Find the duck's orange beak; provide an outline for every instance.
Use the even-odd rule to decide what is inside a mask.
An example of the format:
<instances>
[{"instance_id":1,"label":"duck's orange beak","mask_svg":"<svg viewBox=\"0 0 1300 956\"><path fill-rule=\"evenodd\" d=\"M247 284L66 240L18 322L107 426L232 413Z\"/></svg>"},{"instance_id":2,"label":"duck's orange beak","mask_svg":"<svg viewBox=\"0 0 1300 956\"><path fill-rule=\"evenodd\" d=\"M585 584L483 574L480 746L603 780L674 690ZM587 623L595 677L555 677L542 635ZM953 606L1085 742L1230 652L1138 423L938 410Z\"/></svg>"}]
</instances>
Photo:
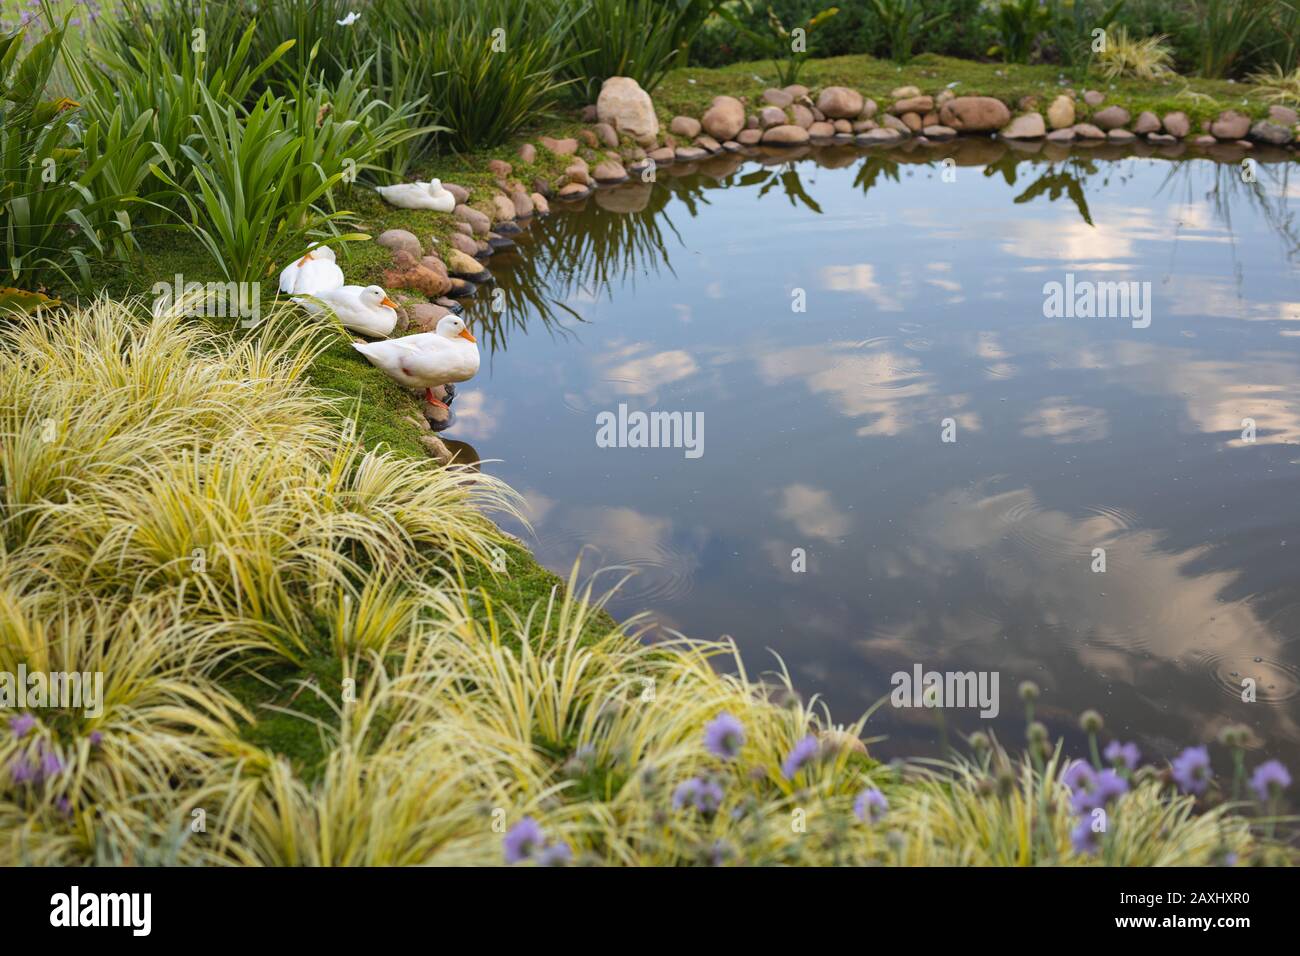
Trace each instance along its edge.
<instances>
[{"instance_id":1,"label":"duck's orange beak","mask_svg":"<svg viewBox=\"0 0 1300 956\"><path fill-rule=\"evenodd\" d=\"M381 300L381 306L392 308L396 311L398 307L397 303L396 303L386 296Z\"/></svg>"},{"instance_id":2,"label":"duck's orange beak","mask_svg":"<svg viewBox=\"0 0 1300 956\"><path fill-rule=\"evenodd\" d=\"M464 338L473 343L476 343L476 339L467 329L463 329L462 331L458 333L458 337Z\"/></svg>"},{"instance_id":3,"label":"duck's orange beak","mask_svg":"<svg viewBox=\"0 0 1300 956\"><path fill-rule=\"evenodd\" d=\"M314 258L311 252L307 252L299 261L298 264L300 267L310 260L313 260Z\"/></svg>"}]
</instances>

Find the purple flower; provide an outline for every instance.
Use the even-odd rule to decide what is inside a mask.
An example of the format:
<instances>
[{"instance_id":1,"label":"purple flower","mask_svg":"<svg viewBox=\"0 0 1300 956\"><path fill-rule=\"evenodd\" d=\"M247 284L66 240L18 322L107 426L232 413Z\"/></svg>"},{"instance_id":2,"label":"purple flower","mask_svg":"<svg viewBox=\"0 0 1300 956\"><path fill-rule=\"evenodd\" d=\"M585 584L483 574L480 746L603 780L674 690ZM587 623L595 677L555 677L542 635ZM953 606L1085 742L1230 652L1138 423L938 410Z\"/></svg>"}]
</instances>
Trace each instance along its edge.
<instances>
[{"instance_id":1,"label":"purple flower","mask_svg":"<svg viewBox=\"0 0 1300 956\"><path fill-rule=\"evenodd\" d=\"M818 749L818 742L816 736L808 735L796 743L783 762L782 767L782 773L788 779L793 779L816 754Z\"/></svg>"},{"instance_id":2,"label":"purple flower","mask_svg":"<svg viewBox=\"0 0 1300 956\"><path fill-rule=\"evenodd\" d=\"M705 746L714 755L724 759L734 759L739 753L745 741L744 727L737 718L727 713L721 713L705 727Z\"/></svg>"},{"instance_id":3,"label":"purple flower","mask_svg":"<svg viewBox=\"0 0 1300 956\"><path fill-rule=\"evenodd\" d=\"M1122 744L1116 740L1107 745L1104 752L1105 757L1114 767L1118 768L1122 765L1131 771L1136 769L1140 759L1140 751L1135 743L1128 743Z\"/></svg>"},{"instance_id":4,"label":"purple flower","mask_svg":"<svg viewBox=\"0 0 1300 956\"><path fill-rule=\"evenodd\" d=\"M1095 854L1099 849L1099 834L1093 831L1091 818L1086 816L1078 822L1071 832L1071 843L1076 853L1085 854Z\"/></svg>"},{"instance_id":5,"label":"purple flower","mask_svg":"<svg viewBox=\"0 0 1300 956\"><path fill-rule=\"evenodd\" d=\"M552 867L564 866L570 863L573 855L569 846L565 842L555 841L542 848L536 857L537 866Z\"/></svg>"},{"instance_id":6,"label":"purple flower","mask_svg":"<svg viewBox=\"0 0 1300 956\"><path fill-rule=\"evenodd\" d=\"M868 788L860 793L854 801L854 814L863 822L875 823L882 819L888 810L888 803L881 791L875 788Z\"/></svg>"},{"instance_id":7,"label":"purple flower","mask_svg":"<svg viewBox=\"0 0 1300 956\"><path fill-rule=\"evenodd\" d=\"M1062 776L1062 780L1074 795L1083 792L1090 792L1096 788L1097 776L1092 766L1085 761L1077 760L1068 766Z\"/></svg>"},{"instance_id":8,"label":"purple flower","mask_svg":"<svg viewBox=\"0 0 1300 956\"><path fill-rule=\"evenodd\" d=\"M10 724L11 731L16 738L22 738L36 726L37 721L31 714L22 714L11 719Z\"/></svg>"},{"instance_id":9,"label":"purple flower","mask_svg":"<svg viewBox=\"0 0 1300 956\"><path fill-rule=\"evenodd\" d=\"M512 827L505 836L503 842L506 864L515 864L528 859L542 846L544 837L540 825L532 817L525 817Z\"/></svg>"},{"instance_id":10,"label":"purple flower","mask_svg":"<svg viewBox=\"0 0 1300 956\"><path fill-rule=\"evenodd\" d=\"M16 784L30 783L37 779L38 767L30 762L25 755L20 755L14 762L11 769L12 780Z\"/></svg>"},{"instance_id":11,"label":"purple flower","mask_svg":"<svg viewBox=\"0 0 1300 956\"><path fill-rule=\"evenodd\" d=\"M103 735L101 731L95 730L89 736L89 740L91 747L97 747L102 743Z\"/></svg>"},{"instance_id":12,"label":"purple flower","mask_svg":"<svg viewBox=\"0 0 1300 956\"><path fill-rule=\"evenodd\" d=\"M50 750L43 753L41 772L44 777L51 777L56 775L61 772L64 768L62 761L54 751Z\"/></svg>"},{"instance_id":13,"label":"purple flower","mask_svg":"<svg viewBox=\"0 0 1300 956\"><path fill-rule=\"evenodd\" d=\"M724 795L721 786L716 782L699 778L691 778L678 786L674 792L672 802L674 809L678 810L689 807L706 816L711 816L717 812Z\"/></svg>"},{"instance_id":14,"label":"purple flower","mask_svg":"<svg viewBox=\"0 0 1300 956\"><path fill-rule=\"evenodd\" d=\"M1279 795L1291 785L1292 781L1288 771L1282 763L1276 760L1270 760L1258 766L1251 777L1250 786L1255 792L1261 803Z\"/></svg>"},{"instance_id":15,"label":"purple flower","mask_svg":"<svg viewBox=\"0 0 1300 956\"><path fill-rule=\"evenodd\" d=\"M1173 778L1184 792L1199 795L1204 793L1213 775L1210 769L1210 760L1207 747L1188 747L1171 762Z\"/></svg>"}]
</instances>

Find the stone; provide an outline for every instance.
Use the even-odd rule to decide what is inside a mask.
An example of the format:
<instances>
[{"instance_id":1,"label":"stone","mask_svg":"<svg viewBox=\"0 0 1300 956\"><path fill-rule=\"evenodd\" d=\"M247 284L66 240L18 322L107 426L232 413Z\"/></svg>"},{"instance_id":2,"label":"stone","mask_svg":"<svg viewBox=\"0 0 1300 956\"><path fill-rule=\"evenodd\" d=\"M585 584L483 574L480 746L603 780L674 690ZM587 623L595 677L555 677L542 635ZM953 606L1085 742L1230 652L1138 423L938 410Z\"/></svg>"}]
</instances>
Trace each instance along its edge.
<instances>
[{"instance_id":1,"label":"stone","mask_svg":"<svg viewBox=\"0 0 1300 956\"><path fill-rule=\"evenodd\" d=\"M534 207L535 214L540 215L545 215L549 214L549 205L545 197L534 191L529 197Z\"/></svg>"},{"instance_id":2,"label":"stone","mask_svg":"<svg viewBox=\"0 0 1300 956\"><path fill-rule=\"evenodd\" d=\"M909 112L923 114L931 111L934 107L933 97L925 95L904 98L897 101L889 108L889 112L900 116Z\"/></svg>"},{"instance_id":3,"label":"stone","mask_svg":"<svg viewBox=\"0 0 1300 956\"><path fill-rule=\"evenodd\" d=\"M858 117L862 111L865 104L864 98L861 93L846 87L838 86L831 86L823 89L817 99L817 108L829 118L834 119L840 118L851 119Z\"/></svg>"},{"instance_id":4,"label":"stone","mask_svg":"<svg viewBox=\"0 0 1300 956\"><path fill-rule=\"evenodd\" d=\"M854 133L859 133L868 131L877 128L878 124L873 119L858 119L852 125L852 129Z\"/></svg>"},{"instance_id":5,"label":"stone","mask_svg":"<svg viewBox=\"0 0 1300 956\"><path fill-rule=\"evenodd\" d=\"M618 131L632 136L640 145L649 146L655 143L659 132L659 123L650 97L632 77L608 77L602 85L597 101L597 115L600 122L609 124Z\"/></svg>"},{"instance_id":6,"label":"stone","mask_svg":"<svg viewBox=\"0 0 1300 956\"><path fill-rule=\"evenodd\" d=\"M675 152L674 148L665 146L657 149L651 150L648 154L648 158L657 164L665 164L673 162L675 158Z\"/></svg>"},{"instance_id":7,"label":"stone","mask_svg":"<svg viewBox=\"0 0 1300 956\"><path fill-rule=\"evenodd\" d=\"M520 161L526 164L533 164L536 160L536 147L530 143L526 143L519 148L518 154Z\"/></svg>"},{"instance_id":8,"label":"stone","mask_svg":"<svg viewBox=\"0 0 1300 956\"><path fill-rule=\"evenodd\" d=\"M1212 123L1209 131L1216 139L1225 140L1240 140L1249 133L1251 124L1249 117L1235 110L1224 110Z\"/></svg>"},{"instance_id":9,"label":"stone","mask_svg":"<svg viewBox=\"0 0 1300 956\"><path fill-rule=\"evenodd\" d=\"M688 139L692 139L700 134L701 128L701 122L694 118L682 115L678 115L671 120L669 129L672 134Z\"/></svg>"},{"instance_id":10,"label":"stone","mask_svg":"<svg viewBox=\"0 0 1300 956\"><path fill-rule=\"evenodd\" d=\"M1204 147L1216 145L1217 141L1212 135L1204 134L1195 137L1192 141L1193 145Z\"/></svg>"},{"instance_id":11,"label":"stone","mask_svg":"<svg viewBox=\"0 0 1300 956\"><path fill-rule=\"evenodd\" d=\"M453 284L447 276L438 273L420 263L412 263L404 267L385 271L382 276L385 289L409 289L430 297L439 297L451 291ZM450 253L459 254L455 249Z\"/></svg>"},{"instance_id":12,"label":"stone","mask_svg":"<svg viewBox=\"0 0 1300 956\"><path fill-rule=\"evenodd\" d=\"M512 199L501 193L496 193L491 198L493 209L492 217L495 222L512 221L515 217L515 205Z\"/></svg>"},{"instance_id":13,"label":"stone","mask_svg":"<svg viewBox=\"0 0 1300 956\"><path fill-rule=\"evenodd\" d=\"M1124 128L1115 128L1107 131L1107 137L1108 141L1116 143L1130 143L1136 140L1136 134Z\"/></svg>"},{"instance_id":14,"label":"stone","mask_svg":"<svg viewBox=\"0 0 1300 956\"><path fill-rule=\"evenodd\" d=\"M489 217L480 211L462 204L455 207L454 214L457 219L469 223L476 235L486 235L490 230L491 223Z\"/></svg>"},{"instance_id":15,"label":"stone","mask_svg":"<svg viewBox=\"0 0 1300 956\"><path fill-rule=\"evenodd\" d=\"M848 119L836 119L832 124L834 131L841 134L850 134L852 131L852 125Z\"/></svg>"},{"instance_id":16,"label":"stone","mask_svg":"<svg viewBox=\"0 0 1300 956\"><path fill-rule=\"evenodd\" d=\"M472 236L474 231L472 227L468 222L460 221L453 222L453 228L457 234L468 236Z\"/></svg>"},{"instance_id":17,"label":"stone","mask_svg":"<svg viewBox=\"0 0 1300 956\"><path fill-rule=\"evenodd\" d=\"M863 145L885 145L899 142L904 138L903 134L896 130L884 127L879 128L859 134L854 138L856 142Z\"/></svg>"},{"instance_id":18,"label":"stone","mask_svg":"<svg viewBox=\"0 0 1300 956\"><path fill-rule=\"evenodd\" d=\"M768 106L759 111L759 127L765 130L771 127L788 124L788 119L784 110Z\"/></svg>"},{"instance_id":19,"label":"stone","mask_svg":"<svg viewBox=\"0 0 1300 956\"><path fill-rule=\"evenodd\" d=\"M1273 145L1282 146L1292 141L1293 137L1292 131L1289 127L1261 119L1250 128L1250 135L1252 139Z\"/></svg>"},{"instance_id":20,"label":"stone","mask_svg":"<svg viewBox=\"0 0 1300 956\"><path fill-rule=\"evenodd\" d=\"M1267 117L1269 121L1276 124L1294 128L1300 121L1300 117L1295 109L1279 104L1269 106Z\"/></svg>"},{"instance_id":21,"label":"stone","mask_svg":"<svg viewBox=\"0 0 1300 956\"><path fill-rule=\"evenodd\" d=\"M413 233L403 229L389 229L379 235L375 241L395 254L399 252L405 252L412 256L414 260L418 260L423 254L423 249L420 241Z\"/></svg>"},{"instance_id":22,"label":"stone","mask_svg":"<svg viewBox=\"0 0 1300 956\"><path fill-rule=\"evenodd\" d=\"M552 193L552 184L544 176L535 176L532 182L532 190L548 198Z\"/></svg>"},{"instance_id":23,"label":"stone","mask_svg":"<svg viewBox=\"0 0 1300 956\"><path fill-rule=\"evenodd\" d=\"M905 137L911 134L911 128L899 118L889 114L882 115L881 125L885 128L891 129L897 131Z\"/></svg>"},{"instance_id":24,"label":"stone","mask_svg":"<svg viewBox=\"0 0 1300 956\"><path fill-rule=\"evenodd\" d=\"M515 208L515 218L527 218L533 215L534 211L534 204L529 194L521 188L511 190L509 196Z\"/></svg>"},{"instance_id":25,"label":"stone","mask_svg":"<svg viewBox=\"0 0 1300 956\"><path fill-rule=\"evenodd\" d=\"M1089 123L1078 123L1071 127L1077 138L1086 139L1106 139L1106 133L1096 126Z\"/></svg>"},{"instance_id":26,"label":"stone","mask_svg":"<svg viewBox=\"0 0 1300 956\"><path fill-rule=\"evenodd\" d=\"M578 200L586 197L591 191L589 187L580 183L568 183L559 189L558 196L559 199L569 201Z\"/></svg>"},{"instance_id":27,"label":"stone","mask_svg":"<svg viewBox=\"0 0 1300 956\"><path fill-rule=\"evenodd\" d=\"M936 124L923 127L922 132L925 137L931 140L940 141L945 141L955 138L957 134L956 130L946 126Z\"/></svg>"},{"instance_id":28,"label":"stone","mask_svg":"<svg viewBox=\"0 0 1300 956\"><path fill-rule=\"evenodd\" d=\"M857 118L862 119L869 119L874 117L878 110L878 104L872 99L866 99L862 109L859 113Z\"/></svg>"},{"instance_id":29,"label":"stone","mask_svg":"<svg viewBox=\"0 0 1300 956\"><path fill-rule=\"evenodd\" d=\"M477 255L478 251L478 244L471 238L458 233L448 236L448 244L453 248L470 255Z\"/></svg>"},{"instance_id":30,"label":"stone","mask_svg":"<svg viewBox=\"0 0 1300 956\"><path fill-rule=\"evenodd\" d=\"M918 87L911 85L894 88L890 93L890 98L896 100L919 96L921 92Z\"/></svg>"},{"instance_id":31,"label":"stone","mask_svg":"<svg viewBox=\"0 0 1300 956\"><path fill-rule=\"evenodd\" d=\"M449 249L446 261L449 274L455 276L475 281L481 278L491 278L479 261L475 258L457 249Z\"/></svg>"},{"instance_id":32,"label":"stone","mask_svg":"<svg viewBox=\"0 0 1300 956\"><path fill-rule=\"evenodd\" d=\"M454 183L443 182L442 187L452 194L458 204L464 204L469 202L470 193L467 188Z\"/></svg>"},{"instance_id":33,"label":"stone","mask_svg":"<svg viewBox=\"0 0 1300 956\"><path fill-rule=\"evenodd\" d=\"M684 162L691 162L700 160L708 156L708 152L698 147L688 146L686 147L678 147L675 152L675 157L677 161Z\"/></svg>"},{"instance_id":34,"label":"stone","mask_svg":"<svg viewBox=\"0 0 1300 956\"><path fill-rule=\"evenodd\" d=\"M1177 144L1178 138L1172 135L1161 133L1152 133L1147 136L1148 143L1162 145Z\"/></svg>"},{"instance_id":35,"label":"stone","mask_svg":"<svg viewBox=\"0 0 1300 956\"><path fill-rule=\"evenodd\" d=\"M541 136L539 141L543 147L555 155L562 156L575 154L578 148L578 141L571 137L558 139L547 136Z\"/></svg>"},{"instance_id":36,"label":"stone","mask_svg":"<svg viewBox=\"0 0 1300 956\"><path fill-rule=\"evenodd\" d=\"M814 123L818 122L810 109L802 104L795 104L791 109L793 120L795 124L807 129L811 128Z\"/></svg>"},{"instance_id":37,"label":"stone","mask_svg":"<svg viewBox=\"0 0 1300 956\"><path fill-rule=\"evenodd\" d=\"M436 255L426 255L421 260L421 264L432 271L444 277L448 275L446 266L442 259Z\"/></svg>"},{"instance_id":38,"label":"stone","mask_svg":"<svg viewBox=\"0 0 1300 956\"><path fill-rule=\"evenodd\" d=\"M596 165L593 174L595 180L600 183L618 183L626 181L628 177L627 173L622 164L614 160L606 160Z\"/></svg>"},{"instance_id":39,"label":"stone","mask_svg":"<svg viewBox=\"0 0 1300 956\"><path fill-rule=\"evenodd\" d=\"M1161 128L1161 122L1158 116L1150 111L1142 111L1138 116L1133 127L1133 132L1139 135L1149 135L1150 133L1159 132Z\"/></svg>"},{"instance_id":40,"label":"stone","mask_svg":"<svg viewBox=\"0 0 1300 956\"><path fill-rule=\"evenodd\" d=\"M1073 99L1068 96L1061 94L1054 98L1047 110L1047 121L1052 130L1061 130L1072 126L1075 121L1076 113Z\"/></svg>"},{"instance_id":41,"label":"stone","mask_svg":"<svg viewBox=\"0 0 1300 956\"><path fill-rule=\"evenodd\" d=\"M747 126L744 107L736 98L729 96L719 96L714 98L711 105L701 118L701 124L705 132L719 141L736 138L738 133Z\"/></svg>"},{"instance_id":42,"label":"stone","mask_svg":"<svg viewBox=\"0 0 1300 956\"><path fill-rule=\"evenodd\" d=\"M835 129L832 123L824 121L812 123L809 127L807 127L810 137L814 138L825 139L830 138L835 134Z\"/></svg>"},{"instance_id":43,"label":"stone","mask_svg":"<svg viewBox=\"0 0 1300 956\"><path fill-rule=\"evenodd\" d=\"M920 114L913 112L908 112L901 115L899 118L911 133L915 133L920 131L923 125ZM837 121L837 125L840 122L848 122L846 121ZM844 132L851 131L851 126L849 130L844 130Z\"/></svg>"},{"instance_id":44,"label":"stone","mask_svg":"<svg viewBox=\"0 0 1300 956\"><path fill-rule=\"evenodd\" d=\"M496 178L500 180L504 180L509 178L513 169L510 163L499 159L493 159L488 162L487 167L488 171Z\"/></svg>"},{"instance_id":45,"label":"stone","mask_svg":"<svg viewBox=\"0 0 1300 956\"><path fill-rule=\"evenodd\" d=\"M575 160L566 167L565 171L565 175L568 181L579 183L586 185L590 183L590 170L588 164L580 157L575 157Z\"/></svg>"},{"instance_id":46,"label":"stone","mask_svg":"<svg viewBox=\"0 0 1300 956\"><path fill-rule=\"evenodd\" d=\"M795 100L808 96L810 92L809 88L800 84L791 84L783 88L783 92L787 93Z\"/></svg>"},{"instance_id":47,"label":"stone","mask_svg":"<svg viewBox=\"0 0 1300 956\"><path fill-rule=\"evenodd\" d=\"M780 145L801 145L807 143L810 138L809 131L799 126L791 124L785 124L772 127L763 132L761 141L765 144Z\"/></svg>"},{"instance_id":48,"label":"stone","mask_svg":"<svg viewBox=\"0 0 1300 956\"><path fill-rule=\"evenodd\" d=\"M1086 90L1083 95L1084 102L1089 106L1094 108L1100 105L1104 101L1105 97L1101 92L1094 90Z\"/></svg>"},{"instance_id":49,"label":"stone","mask_svg":"<svg viewBox=\"0 0 1300 956\"><path fill-rule=\"evenodd\" d=\"M1110 106L1095 112L1091 118L1093 125L1105 131L1127 126L1130 120L1130 113L1121 106Z\"/></svg>"},{"instance_id":50,"label":"stone","mask_svg":"<svg viewBox=\"0 0 1300 956\"><path fill-rule=\"evenodd\" d=\"M1171 135L1180 138L1186 137L1191 129L1190 121L1186 113L1179 111L1172 111L1163 117L1162 124L1165 131Z\"/></svg>"},{"instance_id":51,"label":"stone","mask_svg":"<svg viewBox=\"0 0 1300 956\"><path fill-rule=\"evenodd\" d=\"M942 124L962 132L988 132L1000 129L1008 124L1011 119L1010 111L1004 103L994 97L976 96L961 96L944 103L940 110L940 120Z\"/></svg>"},{"instance_id":52,"label":"stone","mask_svg":"<svg viewBox=\"0 0 1300 956\"><path fill-rule=\"evenodd\" d=\"M737 142L744 146L750 146L757 145L760 141L762 137L762 131L755 129L745 129L739 132L736 137Z\"/></svg>"},{"instance_id":53,"label":"stone","mask_svg":"<svg viewBox=\"0 0 1300 956\"><path fill-rule=\"evenodd\" d=\"M1000 135L1008 139L1030 139L1043 137L1046 133L1046 125L1042 115L1036 112L1022 114L1016 117L1000 131Z\"/></svg>"},{"instance_id":54,"label":"stone","mask_svg":"<svg viewBox=\"0 0 1300 956\"><path fill-rule=\"evenodd\" d=\"M722 148L720 144L712 137L705 134L701 134L694 139L693 144L703 149L712 154L720 152Z\"/></svg>"},{"instance_id":55,"label":"stone","mask_svg":"<svg viewBox=\"0 0 1300 956\"><path fill-rule=\"evenodd\" d=\"M1046 139L1051 142L1062 143L1067 143L1071 142L1075 139L1076 135L1073 129L1068 128L1055 129L1047 134Z\"/></svg>"},{"instance_id":56,"label":"stone","mask_svg":"<svg viewBox=\"0 0 1300 956\"><path fill-rule=\"evenodd\" d=\"M581 121L584 123L593 123L597 121L598 117L596 104L588 104L583 107L581 114Z\"/></svg>"},{"instance_id":57,"label":"stone","mask_svg":"<svg viewBox=\"0 0 1300 956\"><path fill-rule=\"evenodd\" d=\"M596 134L589 129L583 129L579 131L578 136L582 141L584 145L593 150L597 148L599 144Z\"/></svg>"},{"instance_id":58,"label":"stone","mask_svg":"<svg viewBox=\"0 0 1300 956\"><path fill-rule=\"evenodd\" d=\"M1040 104L1040 98L1034 94L1027 94L1022 96L1018 99L1016 104L1017 108L1020 112L1038 112Z\"/></svg>"},{"instance_id":59,"label":"stone","mask_svg":"<svg viewBox=\"0 0 1300 956\"><path fill-rule=\"evenodd\" d=\"M792 105L794 101L794 97L788 92L782 89L768 88L762 95L763 101L768 104L784 110Z\"/></svg>"},{"instance_id":60,"label":"stone","mask_svg":"<svg viewBox=\"0 0 1300 956\"><path fill-rule=\"evenodd\" d=\"M614 127L604 121L596 124L592 127L592 131L600 143L607 148L612 149L617 149L619 145L619 137Z\"/></svg>"}]
</instances>

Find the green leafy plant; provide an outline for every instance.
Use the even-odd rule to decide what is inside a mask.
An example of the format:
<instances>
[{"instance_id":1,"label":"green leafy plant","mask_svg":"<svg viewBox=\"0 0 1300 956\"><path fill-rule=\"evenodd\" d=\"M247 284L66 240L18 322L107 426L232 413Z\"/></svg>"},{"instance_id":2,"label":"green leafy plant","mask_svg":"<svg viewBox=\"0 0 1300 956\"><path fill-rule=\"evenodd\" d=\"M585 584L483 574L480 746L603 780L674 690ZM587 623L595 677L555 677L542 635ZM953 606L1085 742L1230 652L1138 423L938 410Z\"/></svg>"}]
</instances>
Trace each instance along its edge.
<instances>
[{"instance_id":1,"label":"green leafy plant","mask_svg":"<svg viewBox=\"0 0 1300 956\"><path fill-rule=\"evenodd\" d=\"M330 224L348 214L336 210L322 211L331 189L343 179L343 171L327 172L306 155L307 138L297 131L292 106L268 91L249 110L220 102L205 90L202 111L195 117L205 151L187 144L180 149L193 166L197 198L156 165L154 174L178 192L189 214L182 221L227 278L254 282L267 276L283 250L301 251Z\"/></svg>"},{"instance_id":2,"label":"green leafy plant","mask_svg":"<svg viewBox=\"0 0 1300 956\"><path fill-rule=\"evenodd\" d=\"M789 85L795 83L808 54L808 41L811 34L818 26L839 13L838 7L828 7L788 29L771 7L767 8L767 34L761 33L749 27L745 20L754 18L754 10L749 0L744 0L743 5L747 15L744 19L729 7L718 7L717 14L726 20L739 32L751 40L770 57L777 72L779 85Z\"/></svg>"},{"instance_id":3,"label":"green leafy plant","mask_svg":"<svg viewBox=\"0 0 1300 956\"><path fill-rule=\"evenodd\" d=\"M989 52L999 54L1006 63L1028 63L1040 35L1052 25L1051 11L1038 0L1002 0L1001 4L994 10L992 27L997 43Z\"/></svg>"},{"instance_id":4,"label":"green leafy plant","mask_svg":"<svg viewBox=\"0 0 1300 956\"><path fill-rule=\"evenodd\" d=\"M647 91L653 91L670 69L684 62L686 50L709 16L719 5L718 0L589 0L582 15L573 19L567 34L568 48L575 60L568 74L577 80L588 102L593 101L603 81L610 76L631 76Z\"/></svg>"},{"instance_id":5,"label":"green leafy plant","mask_svg":"<svg viewBox=\"0 0 1300 956\"><path fill-rule=\"evenodd\" d=\"M66 98L48 99L47 86L65 35L64 26L52 28L24 53L22 32L0 38L0 176L0 273L12 281L36 285L56 274L68 280L68 267L75 267L83 279L89 279L89 254L123 253L130 239L121 218L113 213L119 196L94 192L107 162L102 156L89 163L73 144L72 123L78 104ZM122 140L141 131L137 128L127 132L116 130L119 146L129 148Z\"/></svg>"},{"instance_id":6,"label":"green leafy plant","mask_svg":"<svg viewBox=\"0 0 1300 956\"><path fill-rule=\"evenodd\" d=\"M887 38L891 59L899 63L906 63L911 59L913 48L921 34L948 16L947 10L926 18L923 4L918 0L871 0L875 14Z\"/></svg>"},{"instance_id":7,"label":"green leafy plant","mask_svg":"<svg viewBox=\"0 0 1300 956\"><path fill-rule=\"evenodd\" d=\"M1256 87L1256 91L1269 102L1283 104L1300 104L1300 67L1285 73L1281 66L1275 64L1271 70L1263 71L1253 74L1249 79Z\"/></svg>"},{"instance_id":8,"label":"green leafy plant","mask_svg":"<svg viewBox=\"0 0 1300 956\"><path fill-rule=\"evenodd\" d=\"M1098 37L1096 31L1103 31L1103 36L1123 8L1126 0L1116 0L1108 7L1095 10L1084 0L1049 0L1050 32L1053 46L1064 65L1087 67L1091 63Z\"/></svg>"},{"instance_id":9,"label":"green leafy plant","mask_svg":"<svg viewBox=\"0 0 1300 956\"><path fill-rule=\"evenodd\" d=\"M1276 4L1276 0L1202 0L1197 4L1196 33L1199 50L1199 71L1202 76L1216 78L1227 76L1247 45L1255 29L1269 16Z\"/></svg>"}]
</instances>

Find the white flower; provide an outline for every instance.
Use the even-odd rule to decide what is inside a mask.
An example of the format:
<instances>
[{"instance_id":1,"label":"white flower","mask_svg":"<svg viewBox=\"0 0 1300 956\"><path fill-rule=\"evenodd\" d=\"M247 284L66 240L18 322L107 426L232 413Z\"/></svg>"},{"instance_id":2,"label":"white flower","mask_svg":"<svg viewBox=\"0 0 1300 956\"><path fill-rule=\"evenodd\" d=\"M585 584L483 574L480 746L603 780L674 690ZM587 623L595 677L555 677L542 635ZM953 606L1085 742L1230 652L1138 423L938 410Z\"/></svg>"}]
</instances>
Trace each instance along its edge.
<instances>
[{"instance_id":1,"label":"white flower","mask_svg":"<svg viewBox=\"0 0 1300 956\"><path fill-rule=\"evenodd\" d=\"M347 14L344 19L336 21L336 25L348 27L360 19L360 14L354 11Z\"/></svg>"}]
</instances>

